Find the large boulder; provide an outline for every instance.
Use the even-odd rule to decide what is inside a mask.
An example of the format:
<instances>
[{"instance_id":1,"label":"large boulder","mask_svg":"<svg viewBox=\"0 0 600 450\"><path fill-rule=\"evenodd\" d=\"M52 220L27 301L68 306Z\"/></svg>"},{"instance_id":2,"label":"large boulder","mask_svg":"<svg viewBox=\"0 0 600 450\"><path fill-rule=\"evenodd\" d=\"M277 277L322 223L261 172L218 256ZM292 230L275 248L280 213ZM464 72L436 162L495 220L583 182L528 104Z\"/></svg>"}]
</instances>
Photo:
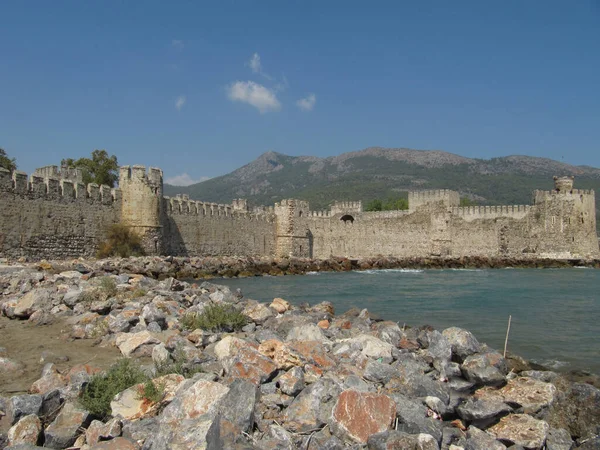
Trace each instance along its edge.
<instances>
[{"instance_id":1,"label":"large boulder","mask_svg":"<svg viewBox=\"0 0 600 450\"><path fill-rule=\"evenodd\" d=\"M40 288L34 289L26 294L18 300L13 312L15 317L23 319L29 318L33 313L39 309L45 308L48 310L52 307L51 296L51 291L47 289Z\"/></svg>"},{"instance_id":2,"label":"large boulder","mask_svg":"<svg viewBox=\"0 0 600 450\"><path fill-rule=\"evenodd\" d=\"M396 406L394 401L386 395L352 390L346 390L340 395L334 408L330 426L335 435L339 437L348 438L356 442L363 444L367 443L368 438L373 434L382 432L390 429L396 416Z\"/></svg>"},{"instance_id":3,"label":"large boulder","mask_svg":"<svg viewBox=\"0 0 600 450\"><path fill-rule=\"evenodd\" d=\"M19 444L30 444L34 445L38 443L42 427L41 422L37 415L32 414L23 417L14 425L10 429L8 432L9 445L13 446Z\"/></svg>"},{"instance_id":4,"label":"large boulder","mask_svg":"<svg viewBox=\"0 0 600 450\"><path fill-rule=\"evenodd\" d=\"M495 436L497 440L507 441L520 446L530 449L541 449L545 442L549 429L549 425L544 421L536 419L526 414L513 414L502 418L498 423L487 430L491 434Z\"/></svg>"},{"instance_id":5,"label":"large boulder","mask_svg":"<svg viewBox=\"0 0 600 450\"><path fill-rule=\"evenodd\" d=\"M459 361L463 361L465 358L481 351L482 347L481 345L472 333L466 330L456 327L451 327L443 330L442 335L447 339L451 346L453 355L455 355Z\"/></svg>"},{"instance_id":6,"label":"large boulder","mask_svg":"<svg viewBox=\"0 0 600 450\"><path fill-rule=\"evenodd\" d=\"M504 384L508 370L505 359L499 353L493 352L475 354L468 356L461 365L461 369L466 379L478 385L499 385Z\"/></svg>"},{"instance_id":7,"label":"large boulder","mask_svg":"<svg viewBox=\"0 0 600 450\"><path fill-rule=\"evenodd\" d=\"M221 399L229 392L229 388L219 383L203 380L199 380L195 382L185 382L178 391L174 400L164 409L159 418L159 425L158 432L152 438L148 449L155 450L165 450L173 448L185 450L212 448L219 448L220 436L220 426L219 407Z\"/></svg>"},{"instance_id":8,"label":"large boulder","mask_svg":"<svg viewBox=\"0 0 600 450\"><path fill-rule=\"evenodd\" d=\"M330 419L333 408L338 397L341 391L340 387L333 381L329 379L320 379L306 388L299 394L285 411L282 417L282 424L284 428L290 431L298 433L306 432L325 425Z\"/></svg>"},{"instance_id":9,"label":"large boulder","mask_svg":"<svg viewBox=\"0 0 600 450\"><path fill-rule=\"evenodd\" d=\"M23 417L29 415L37 415L42 407L43 397L37 393L33 395L19 395L11 397L8 402L7 409L7 417L11 425L13 425L19 421Z\"/></svg>"},{"instance_id":10,"label":"large boulder","mask_svg":"<svg viewBox=\"0 0 600 450\"><path fill-rule=\"evenodd\" d=\"M80 429L87 427L91 420L89 413L74 402L69 402L64 405L62 410L51 424L44 430L44 445L49 448L62 449L69 447L74 443L80 433Z\"/></svg>"},{"instance_id":11,"label":"large boulder","mask_svg":"<svg viewBox=\"0 0 600 450\"><path fill-rule=\"evenodd\" d=\"M115 342L124 357L130 357L134 352L139 351L140 347L150 347L149 356L151 356L151 348L161 342L148 331L141 331L136 333L125 333L118 336Z\"/></svg>"}]
</instances>

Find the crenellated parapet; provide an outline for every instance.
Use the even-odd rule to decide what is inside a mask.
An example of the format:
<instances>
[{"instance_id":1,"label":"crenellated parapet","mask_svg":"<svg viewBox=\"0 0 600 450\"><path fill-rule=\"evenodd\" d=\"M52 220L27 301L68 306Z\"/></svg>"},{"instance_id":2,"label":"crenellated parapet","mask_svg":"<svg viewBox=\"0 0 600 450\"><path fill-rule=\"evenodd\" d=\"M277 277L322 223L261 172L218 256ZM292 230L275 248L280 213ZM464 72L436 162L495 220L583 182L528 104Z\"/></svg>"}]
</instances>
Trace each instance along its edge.
<instances>
[{"instance_id":1,"label":"crenellated parapet","mask_svg":"<svg viewBox=\"0 0 600 450\"><path fill-rule=\"evenodd\" d=\"M32 199L41 199L50 201L55 200L74 202L93 201L108 205L121 201L122 197L121 190L104 185L100 186L94 183L86 185L80 182L48 176L42 176L43 172L35 171L37 172L29 176L25 172L17 171L12 172L0 167L0 191L20 195Z\"/></svg>"},{"instance_id":2,"label":"crenellated parapet","mask_svg":"<svg viewBox=\"0 0 600 450\"><path fill-rule=\"evenodd\" d=\"M452 215L460 217L466 220L486 219L490 219L503 217L507 218L522 219L528 215L531 211L532 206L528 205L509 205L493 206L475 205L477 206L459 207L452 207L450 211Z\"/></svg>"},{"instance_id":3,"label":"crenellated parapet","mask_svg":"<svg viewBox=\"0 0 600 450\"><path fill-rule=\"evenodd\" d=\"M410 191L408 193L409 210L414 211L419 208L428 205L440 204L447 208L458 207L460 203L460 197L457 191L446 189L440 189L436 190Z\"/></svg>"},{"instance_id":4,"label":"crenellated parapet","mask_svg":"<svg viewBox=\"0 0 600 450\"><path fill-rule=\"evenodd\" d=\"M362 201L336 201L331 205L330 210L332 215L341 214L355 214L359 213L363 211L362 206Z\"/></svg>"}]
</instances>

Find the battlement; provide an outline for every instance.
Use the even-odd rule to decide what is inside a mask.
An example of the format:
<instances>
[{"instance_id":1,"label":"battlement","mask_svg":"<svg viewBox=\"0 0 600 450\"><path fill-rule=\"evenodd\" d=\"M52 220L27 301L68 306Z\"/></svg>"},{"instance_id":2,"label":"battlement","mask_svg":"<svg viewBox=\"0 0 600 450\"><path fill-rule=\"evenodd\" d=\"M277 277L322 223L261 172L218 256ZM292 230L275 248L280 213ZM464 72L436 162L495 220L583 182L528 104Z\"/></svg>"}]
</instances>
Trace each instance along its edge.
<instances>
[{"instance_id":1,"label":"battlement","mask_svg":"<svg viewBox=\"0 0 600 450\"><path fill-rule=\"evenodd\" d=\"M203 217L219 217L246 218L258 220L259 219L266 219L268 211L264 213L258 212L250 213L246 210L237 209L232 205L219 204L211 202L206 202L190 200L188 195L182 194L172 197L165 196L163 199L165 206L165 213L169 215L187 215Z\"/></svg>"},{"instance_id":2,"label":"battlement","mask_svg":"<svg viewBox=\"0 0 600 450\"><path fill-rule=\"evenodd\" d=\"M411 191L408 192L409 211L413 211L422 206L435 203L442 202L445 207L458 207L460 203L460 197L458 192L447 189L439 189L437 190Z\"/></svg>"},{"instance_id":3,"label":"battlement","mask_svg":"<svg viewBox=\"0 0 600 450\"><path fill-rule=\"evenodd\" d=\"M149 167L147 171L145 166L141 165L136 165L132 166L121 166L119 169L119 184L136 182L141 182L156 186L160 186L162 191L163 179L163 171L159 168Z\"/></svg>"},{"instance_id":4,"label":"battlement","mask_svg":"<svg viewBox=\"0 0 600 450\"><path fill-rule=\"evenodd\" d=\"M502 217L518 219L522 219L530 213L532 206L528 205L502 205L500 206L479 206L455 207L451 208L451 213L466 220L499 218Z\"/></svg>"},{"instance_id":5,"label":"battlement","mask_svg":"<svg viewBox=\"0 0 600 450\"><path fill-rule=\"evenodd\" d=\"M275 203L275 207L293 207L305 210L309 210L309 202L300 200L292 199L282 199L279 203Z\"/></svg>"},{"instance_id":6,"label":"battlement","mask_svg":"<svg viewBox=\"0 0 600 450\"><path fill-rule=\"evenodd\" d=\"M335 201L330 208L332 215L343 213L358 213L362 212L362 201Z\"/></svg>"},{"instance_id":7,"label":"battlement","mask_svg":"<svg viewBox=\"0 0 600 450\"><path fill-rule=\"evenodd\" d=\"M66 180L70 180L74 182L83 182L83 171L78 168L70 167L63 165L60 169L55 165L50 165L35 169L34 174L32 175L38 176L44 178L57 178Z\"/></svg>"},{"instance_id":8,"label":"battlement","mask_svg":"<svg viewBox=\"0 0 600 450\"><path fill-rule=\"evenodd\" d=\"M85 201L88 200L98 201L104 204L108 204L121 201L122 194L120 189L114 189L104 185L100 186L94 183L86 185L80 182L52 177L41 177L41 172L37 172L28 177L26 173L19 171L10 172L4 168L0 168L0 191L23 195L33 199ZM53 173L50 169L46 173Z\"/></svg>"}]
</instances>

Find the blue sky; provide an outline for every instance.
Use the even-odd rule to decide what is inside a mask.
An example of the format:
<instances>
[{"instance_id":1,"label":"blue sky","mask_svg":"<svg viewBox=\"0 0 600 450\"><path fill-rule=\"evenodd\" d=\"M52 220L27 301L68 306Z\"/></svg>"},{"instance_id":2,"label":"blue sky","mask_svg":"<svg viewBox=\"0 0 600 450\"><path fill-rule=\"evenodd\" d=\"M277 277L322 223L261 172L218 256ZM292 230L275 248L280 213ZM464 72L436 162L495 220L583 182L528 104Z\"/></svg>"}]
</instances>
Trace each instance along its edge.
<instances>
[{"instance_id":1,"label":"blue sky","mask_svg":"<svg viewBox=\"0 0 600 450\"><path fill-rule=\"evenodd\" d=\"M373 146L438 149L480 159L520 153L600 167L600 4L597 0L561 1L432 1L428 2L304 1L171 2L161 1L7 1L0 2L0 146L17 159L19 169L30 172L37 166L59 163L62 158L87 156L97 147L117 155L120 163L163 167L166 179L195 180L224 174L271 150L292 155L329 156Z\"/></svg>"}]
</instances>

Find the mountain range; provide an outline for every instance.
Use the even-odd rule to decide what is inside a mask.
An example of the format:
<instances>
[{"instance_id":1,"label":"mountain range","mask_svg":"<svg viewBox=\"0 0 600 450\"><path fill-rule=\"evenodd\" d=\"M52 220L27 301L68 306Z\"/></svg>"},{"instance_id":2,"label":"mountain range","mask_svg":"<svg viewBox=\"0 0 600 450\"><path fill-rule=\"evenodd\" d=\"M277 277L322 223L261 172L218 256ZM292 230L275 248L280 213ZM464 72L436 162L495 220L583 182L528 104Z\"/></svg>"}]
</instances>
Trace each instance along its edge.
<instances>
[{"instance_id":1,"label":"mountain range","mask_svg":"<svg viewBox=\"0 0 600 450\"><path fill-rule=\"evenodd\" d=\"M295 198L309 201L312 210L326 209L335 200L362 200L364 206L369 200L406 197L408 190L440 189L446 188L458 191L461 196L481 205L530 204L533 189L553 189L553 175L574 175L576 188L600 190L600 169L588 166L575 166L545 158L518 155L488 159L473 159L442 151L371 147L366 149L325 158L310 156L291 156L274 152L266 152L253 161L228 174L185 187L165 184L164 195L188 194L191 199L221 203L230 203L235 198L246 198L251 205L270 205L284 198Z\"/></svg>"}]
</instances>

